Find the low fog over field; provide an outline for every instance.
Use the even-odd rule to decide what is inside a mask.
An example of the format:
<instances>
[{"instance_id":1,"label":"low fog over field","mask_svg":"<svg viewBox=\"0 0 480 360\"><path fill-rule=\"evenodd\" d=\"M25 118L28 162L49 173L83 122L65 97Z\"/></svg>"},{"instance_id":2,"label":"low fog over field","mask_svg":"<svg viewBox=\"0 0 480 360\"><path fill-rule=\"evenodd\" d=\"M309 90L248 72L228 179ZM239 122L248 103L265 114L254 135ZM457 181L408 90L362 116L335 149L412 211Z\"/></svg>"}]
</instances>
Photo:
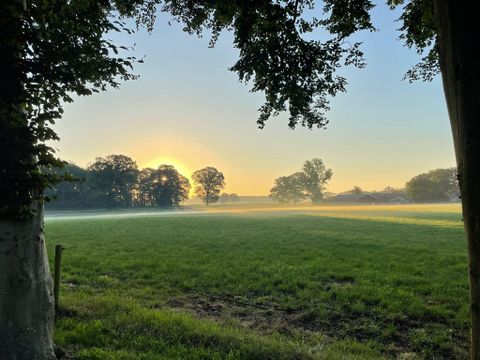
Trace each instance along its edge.
<instances>
[{"instance_id":1,"label":"low fog over field","mask_svg":"<svg viewBox=\"0 0 480 360\"><path fill-rule=\"evenodd\" d=\"M226 215L263 216L308 215L335 217L365 217L402 216L406 217L429 213L433 216L437 214L457 214L461 220L461 204L453 204L375 205L318 205L302 204L298 205L262 204L247 204L232 204L208 206L196 205L182 207L171 209L163 209L147 210L143 209L133 210L83 210L61 211L47 211L44 218L48 221L94 219L116 219L142 217L161 217L168 216L173 217L191 215Z\"/></svg>"}]
</instances>

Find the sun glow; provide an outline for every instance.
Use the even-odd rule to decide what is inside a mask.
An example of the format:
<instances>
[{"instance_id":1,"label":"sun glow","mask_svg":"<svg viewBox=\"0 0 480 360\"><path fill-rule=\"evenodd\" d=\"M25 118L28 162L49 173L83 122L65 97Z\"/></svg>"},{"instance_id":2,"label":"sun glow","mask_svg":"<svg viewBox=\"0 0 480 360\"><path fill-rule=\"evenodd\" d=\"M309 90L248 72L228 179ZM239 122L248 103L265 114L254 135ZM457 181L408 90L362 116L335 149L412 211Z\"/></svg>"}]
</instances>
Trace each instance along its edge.
<instances>
[{"instance_id":1,"label":"sun glow","mask_svg":"<svg viewBox=\"0 0 480 360\"><path fill-rule=\"evenodd\" d=\"M160 158L156 158L143 164L141 167L145 168L149 167L150 168L156 169L157 168L161 165L170 165L174 167L179 173L188 178L190 178L191 174L191 170L181 162L178 161L171 158L162 157Z\"/></svg>"}]
</instances>

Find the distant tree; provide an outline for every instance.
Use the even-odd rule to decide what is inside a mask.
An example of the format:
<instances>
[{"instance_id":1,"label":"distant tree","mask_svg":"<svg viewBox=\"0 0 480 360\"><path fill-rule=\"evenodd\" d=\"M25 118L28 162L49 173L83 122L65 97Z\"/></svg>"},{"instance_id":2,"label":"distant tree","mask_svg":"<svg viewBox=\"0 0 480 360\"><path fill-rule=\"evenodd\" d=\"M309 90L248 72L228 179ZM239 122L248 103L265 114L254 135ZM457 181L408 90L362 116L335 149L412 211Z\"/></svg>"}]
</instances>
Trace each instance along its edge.
<instances>
[{"instance_id":1,"label":"distant tree","mask_svg":"<svg viewBox=\"0 0 480 360\"><path fill-rule=\"evenodd\" d=\"M231 193L230 196L230 202L239 202L240 200L240 196L239 198L238 194L234 193Z\"/></svg>"},{"instance_id":2,"label":"distant tree","mask_svg":"<svg viewBox=\"0 0 480 360\"><path fill-rule=\"evenodd\" d=\"M221 203L225 203L230 202L230 194L226 193L222 193L219 197L219 202Z\"/></svg>"},{"instance_id":3,"label":"distant tree","mask_svg":"<svg viewBox=\"0 0 480 360\"><path fill-rule=\"evenodd\" d=\"M458 192L458 186L455 181L456 171L453 167L448 169L440 169L432 170L426 173L420 174L414 177L406 183L406 188L407 194L413 201L422 202L426 202L431 201L435 202L446 201L450 199L450 194Z\"/></svg>"},{"instance_id":4,"label":"distant tree","mask_svg":"<svg viewBox=\"0 0 480 360\"><path fill-rule=\"evenodd\" d=\"M224 175L215 168L213 167L207 167L196 171L192 174L192 178L195 184L195 193L198 197L202 198L204 202L208 205L217 201L218 201L220 192L225 187L225 182Z\"/></svg>"},{"instance_id":5,"label":"distant tree","mask_svg":"<svg viewBox=\"0 0 480 360\"><path fill-rule=\"evenodd\" d=\"M51 208L83 208L87 207L102 208L116 206L155 206L168 207L177 206L189 196L190 184L187 178L179 173L172 165L161 165L157 169L147 168L137 172L135 162L129 158L118 156L111 156L106 159L99 158L86 170L70 163L63 169L55 170L65 177L64 173L68 174L69 181L62 181L46 191L45 195L54 199L47 206ZM131 199L125 202L126 195ZM122 185L127 190L121 190ZM131 176L136 173L136 177Z\"/></svg>"},{"instance_id":6,"label":"distant tree","mask_svg":"<svg viewBox=\"0 0 480 360\"><path fill-rule=\"evenodd\" d=\"M390 186L388 186L386 187L381 191L387 194L389 194L396 193L398 190Z\"/></svg>"},{"instance_id":7,"label":"distant tree","mask_svg":"<svg viewBox=\"0 0 480 360\"><path fill-rule=\"evenodd\" d=\"M136 184L137 195L135 201L137 205L142 206L154 206L153 189L153 185L155 174L155 169L151 168L143 168L139 173L137 179L137 186Z\"/></svg>"},{"instance_id":8,"label":"distant tree","mask_svg":"<svg viewBox=\"0 0 480 360\"><path fill-rule=\"evenodd\" d=\"M45 196L51 200L46 205L47 208L83 208L88 206L89 190L88 184L86 180L88 176L88 171L72 163L68 163L65 167L53 170L64 179L64 180L52 186L45 191Z\"/></svg>"},{"instance_id":9,"label":"distant tree","mask_svg":"<svg viewBox=\"0 0 480 360\"><path fill-rule=\"evenodd\" d=\"M305 199L306 197L304 190L304 175L301 171L287 176L280 177L275 179L274 186L270 191L270 197L274 200L281 203L297 203Z\"/></svg>"},{"instance_id":10,"label":"distant tree","mask_svg":"<svg viewBox=\"0 0 480 360\"><path fill-rule=\"evenodd\" d=\"M305 196L311 199L312 203L318 203L324 198L325 186L332 177L333 173L331 169L327 169L325 165L322 160L318 158L313 159L305 162L302 168L301 177L301 182L303 186L303 189Z\"/></svg>"},{"instance_id":11,"label":"distant tree","mask_svg":"<svg viewBox=\"0 0 480 360\"><path fill-rule=\"evenodd\" d=\"M274 186L270 192L270 197L274 200L283 203L296 203L310 197L311 203L318 203L324 198L325 186L332 177L333 173L331 169L327 169L322 160L318 158L313 159L305 162L302 167L302 170L293 174L276 179Z\"/></svg>"},{"instance_id":12,"label":"distant tree","mask_svg":"<svg viewBox=\"0 0 480 360\"><path fill-rule=\"evenodd\" d=\"M240 200L239 196L235 193L227 194L229 193L222 193L219 198L219 202L223 203L232 202L236 202L240 201Z\"/></svg>"},{"instance_id":13,"label":"distant tree","mask_svg":"<svg viewBox=\"0 0 480 360\"><path fill-rule=\"evenodd\" d=\"M89 180L93 187L92 191L96 192L97 201L110 207L117 206L130 207L133 203L133 192L139 171L136 162L129 157L122 155L110 155L104 158L99 157L88 167L89 175Z\"/></svg>"},{"instance_id":14,"label":"distant tree","mask_svg":"<svg viewBox=\"0 0 480 360\"><path fill-rule=\"evenodd\" d=\"M354 186L352 189L345 192L343 193L346 194L362 194L363 192L363 190L358 186Z\"/></svg>"},{"instance_id":15,"label":"distant tree","mask_svg":"<svg viewBox=\"0 0 480 360\"><path fill-rule=\"evenodd\" d=\"M336 196L338 194L331 192L325 192L324 195L324 199L330 199Z\"/></svg>"},{"instance_id":16,"label":"distant tree","mask_svg":"<svg viewBox=\"0 0 480 360\"><path fill-rule=\"evenodd\" d=\"M153 171L150 178L151 182L150 188L151 194L151 199L154 201L152 205L162 207L170 207L177 206L184 200L188 199L189 193L191 186L189 180L178 172L172 165L160 165L157 170Z\"/></svg>"}]
</instances>

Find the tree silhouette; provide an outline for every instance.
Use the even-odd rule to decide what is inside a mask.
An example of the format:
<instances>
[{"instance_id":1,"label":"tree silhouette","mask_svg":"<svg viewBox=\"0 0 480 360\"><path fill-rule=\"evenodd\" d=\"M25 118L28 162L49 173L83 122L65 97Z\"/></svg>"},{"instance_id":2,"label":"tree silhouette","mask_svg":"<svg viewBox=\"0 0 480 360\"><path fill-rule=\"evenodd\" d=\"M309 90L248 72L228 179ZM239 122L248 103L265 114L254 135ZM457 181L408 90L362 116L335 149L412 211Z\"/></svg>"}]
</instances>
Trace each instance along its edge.
<instances>
[{"instance_id":1,"label":"tree silhouette","mask_svg":"<svg viewBox=\"0 0 480 360\"><path fill-rule=\"evenodd\" d=\"M269 195L272 199L281 203L297 203L305 199L306 195L304 194L303 179L303 173L298 172L287 176L280 177L274 180L274 187L270 191L270 195Z\"/></svg>"},{"instance_id":2,"label":"tree silhouette","mask_svg":"<svg viewBox=\"0 0 480 360\"><path fill-rule=\"evenodd\" d=\"M440 169L432 170L426 173L420 174L414 177L406 183L406 191L408 195L412 200L420 202L437 201L444 201L449 200L451 195L457 192L458 186L455 180L456 176L456 171L453 167L449 169Z\"/></svg>"},{"instance_id":3,"label":"tree silhouette","mask_svg":"<svg viewBox=\"0 0 480 360\"><path fill-rule=\"evenodd\" d=\"M302 170L293 174L275 179L275 183L270 192L270 196L272 199L281 203L297 203L309 197L312 203L319 203L324 198L325 188L326 185L333 175L332 169L327 169L322 160L318 158L313 159L305 162L302 167Z\"/></svg>"},{"instance_id":4,"label":"tree silhouette","mask_svg":"<svg viewBox=\"0 0 480 360\"><path fill-rule=\"evenodd\" d=\"M218 201L221 190L225 187L225 182L224 175L215 168L213 167L207 167L196 171L192 174L192 178L196 186L194 190L196 195L201 198L202 198L206 205L213 203Z\"/></svg>"},{"instance_id":5,"label":"tree silhouette","mask_svg":"<svg viewBox=\"0 0 480 360\"><path fill-rule=\"evenodd\" d=\"M133 190L136 183L139 171L136 162L129 157L122 155L110 155L104 158L99 157L88 167L90 182L98 194L97 202L108 205L106 207L119 206L128 207L132 205L133 201Z\"/></svg>"},{"instance_id":6,"label":"tree silhouette","mask_svg":"<svg viewBox=\"0 0 480 360\"><path fill-rule=\"evenodd\" d=\"M312 203L319 203L323 199L326 185L333 175L332 169L327 169L325 165L322 160L318 158L313 159L305 162L302 168L302 182L303 188L307 197L311 199Z\"/></svg>"},{"instance_id":7,"label":"tree silhouette","mask_svg":"<svg viewBox=\"0 0 480 360\"><path fill-rule=\"evenodd\" d=\"M182 175L171 165L160 165L157 170L153 171L149 179L150 183L150 191L149 195L152 201L152 206L169 207L177 206L184 200L188 199L190 188L190 184L187 178Z\"/></svg>"}]
</instances>

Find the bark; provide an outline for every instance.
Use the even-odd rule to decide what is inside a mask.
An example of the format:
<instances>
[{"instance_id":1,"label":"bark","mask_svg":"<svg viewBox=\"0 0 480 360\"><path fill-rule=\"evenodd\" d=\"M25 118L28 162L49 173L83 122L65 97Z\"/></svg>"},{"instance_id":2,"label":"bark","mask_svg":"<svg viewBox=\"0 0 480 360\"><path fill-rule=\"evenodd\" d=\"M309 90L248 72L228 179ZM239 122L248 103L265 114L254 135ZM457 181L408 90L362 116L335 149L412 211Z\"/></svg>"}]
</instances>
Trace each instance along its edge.
<instances>
[{"instance_id":1,"label":"bark","mask_svg":"<svg viewBox=\"0 0 480 360\"><path fill-rule=\"evenodd\" d=\"M25 41L21 24L27 5L25 0L0 1L0 100L0 168L2 175L0 182L0 275L0 360L50 360L55 359L52 336L54 315L53 292L43 232L43 202L34 199L30 207L34 212L34 216L17 216L19 211L14 200L23 205L20 199L37 198L34 183L30 184L31 188L23 187L23 183L30 181L28 176L29 166L23 166L28 162L35 164L32 144L26 142L35 140L28 138L31 134L24 108L25 101L24 84L25 77L22 58Z\"/></svg>"},{"instance_id":2,"label":"bark","mask_svg":"<svg viewBox=\"0 0 480 360\"><path fill-rule=\"evenodd\" d=\"M0 337L0 359L5 360L50 360L55 359L54 350L52 339L54 314L52 281L49 269L43 230L43 205L37 201L38 210L34 216L24 220L0 220Z\"/></svg>"},{"instance_id":3,"label":"bark","mask_svg":"<svg viewBox=\"0 0 480 360\"><path fill-rule=\"evenodd\" d=\"M480 5L477 1L465 3L461 1L443 0L434 0L435 17L437 22L440 62L445 95L451 124L458 170L458 175L462 201L463 216L468 248L471 304L471 359L480 360L480 68L479 64L480 44L478 37L480 33L480 23L477 18Z\"/></svg>"}]
</instances>

